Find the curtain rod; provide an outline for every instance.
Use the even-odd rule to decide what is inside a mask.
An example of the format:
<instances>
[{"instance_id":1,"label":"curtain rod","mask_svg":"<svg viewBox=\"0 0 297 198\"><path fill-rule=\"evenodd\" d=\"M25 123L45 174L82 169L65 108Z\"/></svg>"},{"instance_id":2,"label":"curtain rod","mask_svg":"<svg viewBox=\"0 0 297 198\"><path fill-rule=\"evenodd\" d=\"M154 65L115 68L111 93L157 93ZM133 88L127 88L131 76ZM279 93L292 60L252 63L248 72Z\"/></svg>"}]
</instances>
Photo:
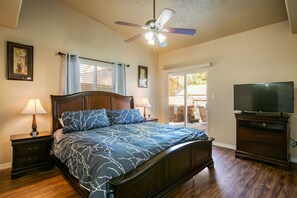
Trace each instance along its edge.
<instances>
[{"instance_id":1,"label":"curtain rod","mask_svg":"<svg viewBox=\"0 0 297 198\"><path fill-rule=\"evenodd\" d=\"M87 60L95 61L100 62L111 64L115 64L115 62L104 61L102 60L95 59L83 57L79 56L79 58ZM59 52L58 51L58 55L63 56L65 55L65 53ZM125 65L128 67L130 67L130 65ZM120 62L118 65L122 65Z\"/></svg>"}]
</instances>

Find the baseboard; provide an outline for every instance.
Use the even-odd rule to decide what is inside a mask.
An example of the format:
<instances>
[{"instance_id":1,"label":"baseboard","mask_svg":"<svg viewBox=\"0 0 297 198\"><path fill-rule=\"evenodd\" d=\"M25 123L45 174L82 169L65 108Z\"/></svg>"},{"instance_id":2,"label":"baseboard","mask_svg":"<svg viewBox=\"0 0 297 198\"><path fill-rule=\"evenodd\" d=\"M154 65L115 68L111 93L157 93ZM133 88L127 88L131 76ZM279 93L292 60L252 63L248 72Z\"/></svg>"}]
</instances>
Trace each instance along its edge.
<instances>
[{"instance_id":1,"label":"baseboard","mask_svg":"<svg viewBox=\"0 0 297 198\"><path fill-rule=\"evenodd\" d=\"M0 170L11 168L11 162L8 163L0 164Z\"/></svg>"},{"instance_id":2,"label":"baseboard","mask_svg":"<svg viewBox=\"0 0 297 198\"><path fill-rule=\"evenodd\" d=\"M216 143L214 140L213 145L217 146L231 149L235 150L237 148L235 147L237 146L228 144L217 142Z\"/></svg>"}]
</instances>

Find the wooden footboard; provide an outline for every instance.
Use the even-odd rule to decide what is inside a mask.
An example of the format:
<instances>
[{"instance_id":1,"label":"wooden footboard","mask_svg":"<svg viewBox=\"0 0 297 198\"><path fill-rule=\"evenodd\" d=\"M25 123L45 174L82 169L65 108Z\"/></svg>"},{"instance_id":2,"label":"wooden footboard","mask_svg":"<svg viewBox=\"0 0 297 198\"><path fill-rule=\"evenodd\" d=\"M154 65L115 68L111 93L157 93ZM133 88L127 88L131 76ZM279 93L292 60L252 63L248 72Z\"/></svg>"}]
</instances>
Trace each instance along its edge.
<instances>
[{"instance_id":1,"label":"wooden footboard","mask_svg":"<svg viewBox=\"0 0 297 198\"><path fill-rule=\"evenodd\" d=\"M194 141L181 144L164 151L159 154L132 171L126 174L111 180L110 179L111 191L115 196L117 198L159 197L161 197L165 195L172 190L178 185L185 182L192 177L205 168L213 166L212 151L212 145L213 137L206 141ZM89 192L80 186L77 179L70 174L66 166L58 159L54 156L52 156L56 164L62 171L65 177L76 190L84 197L88 197Z\"/></svg>"},{"instance_id":2,"label":"wooden footboard","mask_svg":"<svg viewBox=\"0 0 297 198\"><path fill-rule=\"evenodd\" d=\"M212 144L213 138L211 138L207 141L194 141L181 144L164 151L134 170L126 174L109 181L116 196L121 198L154 197L162 197L178 185L188 180L206 167L209 167L213 166L212 151Z\"/></svg>"}]
</instances>

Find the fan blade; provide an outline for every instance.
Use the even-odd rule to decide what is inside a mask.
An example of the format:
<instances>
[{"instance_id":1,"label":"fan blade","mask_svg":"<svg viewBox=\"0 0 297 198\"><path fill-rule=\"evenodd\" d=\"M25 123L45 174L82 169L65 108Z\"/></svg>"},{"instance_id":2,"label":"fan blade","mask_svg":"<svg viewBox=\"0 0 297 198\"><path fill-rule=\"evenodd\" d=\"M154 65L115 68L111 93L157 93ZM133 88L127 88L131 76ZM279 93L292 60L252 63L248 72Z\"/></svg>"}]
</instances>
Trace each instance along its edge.
<instances>
[{"instance_id":1,"label":"fan blade","mask_svg":"<svg viewBox=\"0 0 297 198\"><path fill-rule=\"evenodd\" d=\"M161 14L156 21L155 24L160 27L160 26L164 26L173 15L175 12L173 10L166 8L162 11L162 13Z\"/></svg>"},{"instance_id":2,"label":"fan blade","mask_svg":"<svg viewBox=\"0 0 297 198\"><path fill-rule=\"evenodd\" d=\"M137 34L137 35L130 38L124 41L126 42L130 42L135 40L143 36L145 33L140 33L142 34Z\"/></svg>"},{"instance_id":3,"label":"fan blade","mask_svg":"<svg viewBox=\"0 0 297 198\"><path fill-rule=\"evenodd\" d=\"M158 31L162 32L172 33L179 34L193 35L197 32L196 31L195 29L179 28L173 28L165 27L167 28L162 28L164 29Z\"/></svg>"},{"instance_id":4,"label":"fan blade","mask_svg":"<svg viewBox=\"0 0 297 198\"><path fill-rule=\"evenodd\" d=\"M115 24L129 26L133 27L137 27L146 28L141 25L131 23L120 21L116 21Z\"/></svg>"}]
</instances>

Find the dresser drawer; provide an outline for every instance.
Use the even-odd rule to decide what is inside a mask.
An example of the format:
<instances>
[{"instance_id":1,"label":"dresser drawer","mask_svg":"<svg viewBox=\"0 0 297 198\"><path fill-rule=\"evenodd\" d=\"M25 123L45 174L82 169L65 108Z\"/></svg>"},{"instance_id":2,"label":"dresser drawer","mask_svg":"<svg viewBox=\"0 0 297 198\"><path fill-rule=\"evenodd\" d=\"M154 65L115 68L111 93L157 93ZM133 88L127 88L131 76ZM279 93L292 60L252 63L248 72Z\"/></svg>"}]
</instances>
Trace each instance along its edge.
<instances>
[{"instance_id":1,"label":"dresser drawer","mask_svg":"<svg viewBox=\"0 0 297 198\"><path fill-rule=\"evenodd\" d=\"M246 141L240 141L237 147L238 147L238 150L263 156L279 159L283 159L283 147L276 146L272 145L269 145L261 143Z\"/></svg>"},{"instance_id":2,"label":"dresser drawer","mask_svg":"<svg viewBox=\"0 0 297 198\"><path fill-rule=\"evenodd\" d=\"M17 151L14 152L16 152L18 157L27 156L29 156L40 153L45 153L49 150L48 147L48 143L46 142L36 142L38 143L25 144L21 144L13 148Z\"/></svg>"},{"instance_id":3,"label":"dresser drawer","mask_svg":"<svg viewBox=\"0 0 297 198\"><path fill-rule=\"evenodd\" d=\"M278 131L274 131L260 130L252 129L241 127L239 127L238 130L238 136L240 141L250 141L262 143L279 146L283 146L284 144L283 135L282 133Z\"/></svg>"}]
</instances>

